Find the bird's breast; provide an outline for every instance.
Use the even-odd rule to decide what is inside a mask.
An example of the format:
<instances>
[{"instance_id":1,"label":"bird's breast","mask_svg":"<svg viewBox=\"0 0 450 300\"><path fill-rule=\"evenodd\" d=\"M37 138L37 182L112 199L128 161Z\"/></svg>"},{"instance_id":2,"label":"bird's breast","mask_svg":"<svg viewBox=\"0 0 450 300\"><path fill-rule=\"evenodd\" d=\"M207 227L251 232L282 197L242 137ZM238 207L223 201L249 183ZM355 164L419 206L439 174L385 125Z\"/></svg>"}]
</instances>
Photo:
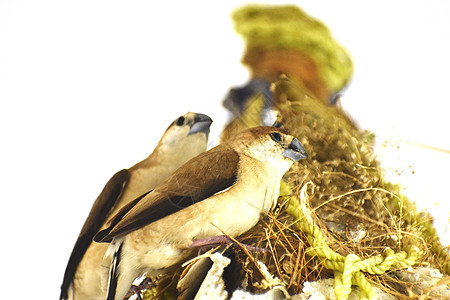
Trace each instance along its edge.
<instances>
[{"instance_id":1,"label":"bird's breast","mask_svg":"<svg viewBox=\"0 0 450 300\"><path fill-rule=\"evenodd\" d=\"M136 261L132 264L146 266L147 270L164 269L185 259L192 253L192 249L187 248L193 241L219 235L227 234L233 237L237 237L250 229L259 221L261 214L266 213L273 207L278 196L279 186L279 179L269 177L256 180L254 176L251 180L238 180L236 184L230 188L194 204L168 216L130 233L126 238L127 247L133 253Z\"/></svg>"}]
</instances>

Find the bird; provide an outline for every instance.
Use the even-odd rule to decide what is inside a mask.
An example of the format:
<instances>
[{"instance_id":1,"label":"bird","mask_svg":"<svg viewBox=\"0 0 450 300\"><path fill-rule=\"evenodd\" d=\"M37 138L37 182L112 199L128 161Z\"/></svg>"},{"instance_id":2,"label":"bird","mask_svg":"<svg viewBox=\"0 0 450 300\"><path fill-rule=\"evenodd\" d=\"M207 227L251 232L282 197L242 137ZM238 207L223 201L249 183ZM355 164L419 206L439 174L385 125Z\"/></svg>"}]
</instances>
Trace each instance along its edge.
<instances>
[{"instance_id":1,"label":"bird","mask_svg":"<svg viewBox=\"0 0 450 300\"><path fill-rule=\"evenodd\" d=\"M107 299L123 299L134 279L144 274L154 278L163 274L193 254L195 246L225 235L236 237L252 228L259 220L261 216L276 206L282 177L295 162L307 157L307 153L297 138L289 134L286 129L266 126L260 126L241 131L232 139L196 156L178 169L151 192L131 205L122 209L112 220L111 225L97 234L94 241L111 243L109 253L112 259Z\"/></svg>"},{"instance_id":2,"label":"bird","mask_svg":"<svg viewBox=\"0 0 450 300\"><path fill-rule=\"evenodd\" d=\"M273 93L271 89L272 84L269 80L262 78L254 77L249 80L245 85L237 87L231 88L222 103L224 107L230 111L233 117L237 117L243 113L246 107L249 100L256 95L260 93L263 98L263 107L260 109L270 109L273 104Z\"/></svg>"},{"instance_id":3,"label":"bird","mask_svg":"<svg viewBox=\"0 0 450 300\"><path fill-rule=\"evenodd\" d=\"M113 175L95 201L74 246L67 265L61 287L60 299L105 299L108 279L109 263L104 257L109 245L92 242L94 236L103 226L107 227L109 223L109 217L114 215L123 207L153 189L179 167L192 158L206 150L212 119L205 114L188 112L171 123L162 136L152 153L146 158L128 169L124 169Z\"/></svg>"}]
</instances>

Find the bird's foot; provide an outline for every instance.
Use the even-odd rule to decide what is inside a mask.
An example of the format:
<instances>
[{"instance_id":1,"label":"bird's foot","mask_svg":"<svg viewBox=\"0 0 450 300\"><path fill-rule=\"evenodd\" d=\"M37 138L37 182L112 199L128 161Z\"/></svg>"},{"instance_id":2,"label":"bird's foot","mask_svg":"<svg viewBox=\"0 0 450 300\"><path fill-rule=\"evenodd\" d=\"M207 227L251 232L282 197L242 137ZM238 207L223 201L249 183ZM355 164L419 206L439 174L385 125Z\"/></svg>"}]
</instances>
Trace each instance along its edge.
<instances>
[{"instance_id":1,"label":"bird's foot","mask_svg":"<svg viewBox=\"0 0 450 300\"><path fill-rule=\"evenodd\" d=\"M238 243L227 235L219 235L217 236L210 237L208 238L200 239L193 241L189 246L188 244L188 248L195 248L199 247L202 250L213 248L219 246L227 245L231 244L234 246L241 247L245 247L248 251L255 252L266 252L269 250L264 248L252 246L240 243Z\"/></svg>"},{"instance_id":2,"label":"bird's foot","mask_svg":"<svg viewBox=\"0 0 450 300\"><path fill-rule=\"evenodd\" d=\"M136 285L132 285L129 290L126 296L125 295L125 299L127 299L134 295L136 295L138 300L142 300L141 293L144 289L145 290L149 289L155 286L155 283L148 277L146 277L138 286Z\"/></svg>"}]
</instances>

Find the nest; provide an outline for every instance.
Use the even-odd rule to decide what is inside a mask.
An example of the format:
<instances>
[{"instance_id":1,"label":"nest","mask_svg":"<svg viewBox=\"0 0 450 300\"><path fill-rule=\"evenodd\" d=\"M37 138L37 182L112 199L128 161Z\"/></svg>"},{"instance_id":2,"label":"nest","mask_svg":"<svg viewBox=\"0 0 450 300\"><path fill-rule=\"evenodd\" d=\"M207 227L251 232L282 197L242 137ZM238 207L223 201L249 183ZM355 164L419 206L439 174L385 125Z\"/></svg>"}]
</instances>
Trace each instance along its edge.
<instances>
[{"instance_id":1,"label":"nest","mask_svg":"<svg viewBox=\"0 0 450 300\"><path fill-rule=\"evenodd\" d=\"M286 128L299 139L309 154L308 159L294 165L287 174L285 179L293 194L285 196L278 211L268 216L256 227L238 239L243 243L270 249L269 253L255 254L255 258L260 260L267 265L270 272L282 280L291 294L299 293L304 282L334 277L334 272L325 267L322 259L308 253L308 249L312 246L305 234L296 224L299 220L292 211L292 196L299 199L301 189L307 198L312 223L321 231L330 249L341 256L355 255L363 260L382 255L388 247L395 254L413 248L419 250L415 265L427 265L437 268L444 274L450 274L450 256L440 243L432 224L432 217L425 212L418 212L413 203L398 193L399 187L384 181L382 171L373 151L372 145L374 136L368 132L359 130L354 124L338 107L326 105L308 96L301 86L287 79L283 79L276 83L274 93L274 106L279 112L280 119ZM412 285L398 279L395 265L389 271L376 275L365 274L370 283L399 298L409 298ZM238 255L243 268L240 280L250 281L249 286L255 286L262 280L258 273L244 253ZM252 292L259 292L256 287Z\"/></svg>"}]
</instances>

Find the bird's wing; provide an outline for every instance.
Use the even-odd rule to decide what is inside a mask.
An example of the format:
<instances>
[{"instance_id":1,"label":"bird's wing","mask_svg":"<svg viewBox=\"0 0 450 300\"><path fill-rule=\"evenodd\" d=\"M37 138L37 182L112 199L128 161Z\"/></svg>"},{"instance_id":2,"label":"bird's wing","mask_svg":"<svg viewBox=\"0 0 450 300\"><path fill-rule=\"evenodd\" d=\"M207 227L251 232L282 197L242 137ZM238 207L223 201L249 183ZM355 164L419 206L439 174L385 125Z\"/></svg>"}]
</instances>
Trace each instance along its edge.
<instances>
[{"instance_id":1,"label":"bird's wing","mask_svg":"<svg viewBox=\"0 0 450 300\"><path fill-rule=\"evenodd\" d=\"M80 262L92 241L95 235L104 223L111 210L117 202L126 186L130 178L130 174L128 170L125 169L118 172L111 178L95 201L79 235L71 254L66 268L62 285L60 299L67 299L68 289L73 279L73 277Z\"/></svg>"},{"instance_id":2,"label":"bird's wing","mask_svg":"<svg viewBox=\"0 0 450 300\"><path fill-rule=\"evenodd\" d=\"M232 186L236 182L239 159L239 154L227 146L220 145L212 149L199 155L185 164L177 170L159 186L145 197L138 202L126 212L123 211L114 217L112 226L102 231L95 237L95 241L109 242L116 236L123 235L140 228L165 217L193 204L201 201L211 196Z\"/></svg>"}]
</instances>

